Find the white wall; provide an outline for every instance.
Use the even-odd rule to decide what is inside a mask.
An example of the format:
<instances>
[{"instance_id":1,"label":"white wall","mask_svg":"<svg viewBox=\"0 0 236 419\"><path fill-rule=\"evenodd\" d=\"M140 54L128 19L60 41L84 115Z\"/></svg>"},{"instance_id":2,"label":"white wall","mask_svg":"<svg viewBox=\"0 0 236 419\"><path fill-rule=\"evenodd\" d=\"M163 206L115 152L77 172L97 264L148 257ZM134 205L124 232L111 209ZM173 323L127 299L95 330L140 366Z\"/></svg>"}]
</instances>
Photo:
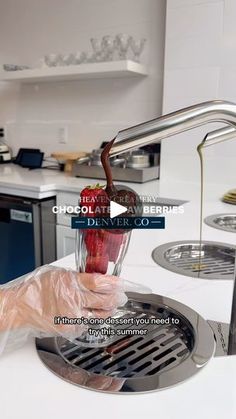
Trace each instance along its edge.
<instances>
[{"instance_id":1,"label":"white wall","mask_svg":"<svg viewBox=\"0 0 236 419\"><path fill-rule=\"evenodd\" d=\"M107 34L114 35L120 32L128 33L137 38L147 37L147 44L142 59L147 64L150 75L145 78L109 79L42 83L26 85L15 85L11 83L0 83L0 125L7 126L7 141L16 151L19 146L40 146L47 154L54 150L91 150L105 140L109 140L120 129L155 117L161 114L164 52L165 14L165 0L18 0L0 0L0 64L6 63L32 64L46 53L64 53L91 49L89 37L101 37ZM67 145L60 145L57 141L58 126L68 126L69 141Z\"/></svg>"},{"instance_id":2,"label":"white wall","mask_svg":"<svg viewBox=\"0 0 236 419\"><path fill-rule=\"evenodd\" d=\"M236 0L167 0L167 13L164 88L163 113L167 113L192 104L218 98L236 102ZM212 124L162 141L162 160L161 177L167 180L173 179L199 180L199 161L196 151L196 147L206 133L219 126ZM207 149L206 154L206 177L208 181L215 181L225 183L230 187L236 187L235 163L236 141L232 141Z\"/></svg>"}]
</instances>

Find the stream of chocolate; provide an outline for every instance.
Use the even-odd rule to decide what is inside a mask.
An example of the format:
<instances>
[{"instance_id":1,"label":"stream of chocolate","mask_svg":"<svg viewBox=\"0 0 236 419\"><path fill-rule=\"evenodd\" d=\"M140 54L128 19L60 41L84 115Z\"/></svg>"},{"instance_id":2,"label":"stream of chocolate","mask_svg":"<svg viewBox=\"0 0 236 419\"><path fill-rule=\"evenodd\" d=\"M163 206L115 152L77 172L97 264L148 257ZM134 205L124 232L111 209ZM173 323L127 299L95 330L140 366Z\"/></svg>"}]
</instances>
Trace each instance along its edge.
<instances>
[{"instance_id":1,"label":"stream of chocolate","mask_svg":"<svg viewBox=\"0 0 236 419\"><path fill-rule=\"evenodd\" d=\"M113 182L112 170L110 164L109 154L112 146L115 140L115 138L109 142L105 147L102 152L101 156L101 160L102 164L106 177L107 184L105 190L108 196L109 200L113 200L121 205L128 207L128 211L124 214L129 215L135 215L137 212L137 208L135 207L139 202L139 198L137 194L129 188L123 188L118 190L115 186Z\"/></svg>"},{"instance_id":2,"label":"stream of chocolate","mask_svg":"<svg viewBox=\"0 0 236 419\"><path fill-rule=\"evenodd\" d=\"M101 160L102 164L106 177L107 184L105 190L110 200L111 199L118 194L118 192L114 184L113 183L112 172L109 159L109 154L112 146L115 140L115 138L112 140L106 145L101 154Z\"/></svg>"}]
</instances>

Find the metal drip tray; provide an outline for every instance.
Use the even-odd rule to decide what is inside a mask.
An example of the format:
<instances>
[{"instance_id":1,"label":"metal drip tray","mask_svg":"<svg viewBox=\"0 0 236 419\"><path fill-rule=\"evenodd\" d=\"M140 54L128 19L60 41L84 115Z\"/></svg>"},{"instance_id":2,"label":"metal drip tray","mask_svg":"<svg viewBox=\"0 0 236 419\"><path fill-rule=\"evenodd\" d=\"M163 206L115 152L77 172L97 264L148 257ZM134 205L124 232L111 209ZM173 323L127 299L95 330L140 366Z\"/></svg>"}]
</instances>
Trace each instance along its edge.
<instances>
[{"instance_id":1,"label":"metal drip tray","mask_svg":"<svg viewBox=\"0 0 236 419\"><path fill-rule=\"evenodd\" d=\"M169 387L181 382L198 372L209 360L215 353L215 341L213 332L208 323L193 310L182 304L170 299L152 294L146 295L131 293L127 305L120 310L118 317L140 319L144 322L148 320L148 325L123 326L123 330L146 329L147 335L139 335L116 337L112 344L104 348L88 348L82 347L77 343L72 343L62 338L56 338L36 339L37 350L41 359L51 371L60 377L74 384L90 389L108 392L122 392L131 393L152 391ZM164 324L153 324L151 319L163 319ZM173 325L171 319L176 319Z\"/></svg>"},{"instance_id":2,"label":"metal drip tray","mask_svg":"<svg viewBox=\"0 0 236 419\"><path fill-rule=\"evenodd\" d=\"M234 280L234 273L235 255L236 247L228 244L208 241L202 241L201 251L199 241L179 241L177 242L169 242L154 249L152 253L152 257L155 262L164 268L176 273L179 274L196 278L220 280Z\"/></svg>"},{"instance_id":3,"label":"metal drip tray","mask_svg":"<svg viewBox=\"0 0 236 419\"><path fill-rule=\"evenodd\" d=\"M211 227L222 230L236 233L236 214L229 214L225 213L227 214L217 214L209 216L204 219L205 224L209 225Z\"/></svg>"}]
</instances>

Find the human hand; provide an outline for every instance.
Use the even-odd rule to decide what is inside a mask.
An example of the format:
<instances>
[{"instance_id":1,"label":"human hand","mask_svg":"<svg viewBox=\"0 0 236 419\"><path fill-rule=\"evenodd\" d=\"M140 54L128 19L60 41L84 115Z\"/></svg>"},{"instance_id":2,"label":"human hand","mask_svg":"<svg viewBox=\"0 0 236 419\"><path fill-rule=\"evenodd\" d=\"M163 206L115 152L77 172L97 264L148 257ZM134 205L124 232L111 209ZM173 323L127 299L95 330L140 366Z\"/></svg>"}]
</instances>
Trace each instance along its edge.
<instances>
[{"instance_id":1,"label":"human hand","mask_svg":"<svg viewBox=\"0 0 236 419\"><path fill-rule=\"evenodd\" d=\"M44 266L27 275L21 280L16 280L11 282L0 288L0 327L1 335L5 337L0 340L0 353L4 348L2 342L7 342L11 332L15 332L16 342L20 339L25 340L29 336L47 337L60 335L72 340L82 334L86 327L82 324L54 324L54 318L60 316L75 319L90 317L107 317L111 315L117 307L123 305L127 300L124 289L122 280L116 277L97 274L78 273L78 272L50 266Z\"/></svg>"}]
</instances>

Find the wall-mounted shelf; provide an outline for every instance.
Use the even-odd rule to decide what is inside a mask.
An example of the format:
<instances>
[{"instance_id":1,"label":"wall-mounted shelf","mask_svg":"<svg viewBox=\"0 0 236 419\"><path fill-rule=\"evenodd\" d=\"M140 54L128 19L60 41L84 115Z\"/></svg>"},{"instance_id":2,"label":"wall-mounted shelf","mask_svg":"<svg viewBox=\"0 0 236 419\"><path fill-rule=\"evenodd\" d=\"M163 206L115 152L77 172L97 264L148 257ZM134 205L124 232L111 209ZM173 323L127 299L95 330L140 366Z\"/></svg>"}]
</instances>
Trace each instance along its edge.
<instances>
[{"instance_id":1,"label":"wall-mounted shelf","mask_svg":"<svg viewBox=\"0 0 236 419\"><path fill-rule=\"evenodd\" d=\"M92 63L59 67L52 67L36 69L30 69L10 72L2 71L0 74L0 81L14 81L24 83L28 83L50 81L75 80L94 78L105 78L139 76L147 76L147 70L145 66L139 63L129 60L116 61L96 63Z\"/></svg>"}]
</instances>

